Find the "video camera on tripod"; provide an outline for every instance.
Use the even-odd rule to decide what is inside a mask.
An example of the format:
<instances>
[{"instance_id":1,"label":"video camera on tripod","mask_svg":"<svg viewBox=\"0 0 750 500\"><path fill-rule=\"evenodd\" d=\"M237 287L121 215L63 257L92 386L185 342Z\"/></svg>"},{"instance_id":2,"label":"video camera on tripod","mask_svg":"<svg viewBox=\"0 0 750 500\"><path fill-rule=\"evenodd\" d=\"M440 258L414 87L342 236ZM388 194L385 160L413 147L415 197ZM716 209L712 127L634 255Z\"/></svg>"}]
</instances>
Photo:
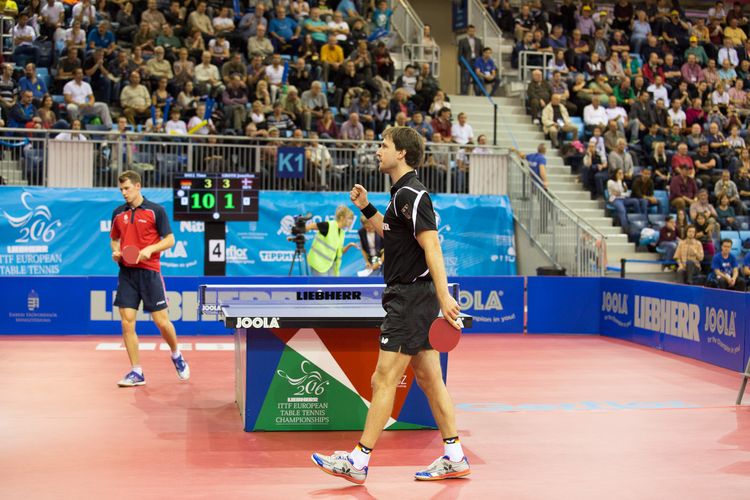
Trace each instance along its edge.
<instances>
[{"instance_id":1,"label":"video camera on tripod","mask_svg":"<svg viewBox=\"0 0 750 500\"><path fill-rule=\"evenodd\" d=\"M300 275L308 275L309 271L306 259L306 252L305 245L306 241L305 234L307 231L306 223L312 218L312 214L309 213L305 215L298 215L294 216L291 232L292 236L287 237L287 240L295 243L296 247L295 252L290 267L288 275L291 276L296 261L299 265L299 271Z\"/></svg>"}]
</instances>

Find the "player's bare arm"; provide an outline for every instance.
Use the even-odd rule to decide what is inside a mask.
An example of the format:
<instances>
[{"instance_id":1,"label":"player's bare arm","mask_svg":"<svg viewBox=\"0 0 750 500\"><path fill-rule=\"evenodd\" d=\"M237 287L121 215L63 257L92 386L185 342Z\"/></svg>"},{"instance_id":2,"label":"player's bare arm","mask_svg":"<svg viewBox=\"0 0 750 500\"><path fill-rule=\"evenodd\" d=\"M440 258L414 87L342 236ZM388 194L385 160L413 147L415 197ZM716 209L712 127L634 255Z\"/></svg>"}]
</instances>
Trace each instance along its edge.
<instances>
[{"instance_id":1,"label":"player's bare arm","mask_svg":"<svg viewBox=\"0 0 750 500\"><path fill-rule=\"evenodd\" d=\"M350 200L361 210L369 205L369 201L367 197L367 191L361 184L355 184L350 193ZM375 215L368 219L372 223L377 234L383 237L383 215L378 211Z\"/></svg>"},{"instance_id":2,"label":"player's bare arm","mask_svg":"<svg viewBox=\"0 0 750 500\"><path fill-rule=\"evenodd\" d=\"M459 306L448 290L447 276L445 271L444 262L437 231L433 230L426 230L420 232L416 235L416 239L424 251L427 264L435 286L436 292L444 318L456 329L460 329L457 320L460 310Z\"/></svg>"},{"instance_id":3,"label":"player's bare arm","mask_svg":"<svg viewBox=\"0 0 750 500\"><path fill-rule=\"evenodd\" d=\"M119 240L111 240L110 243L111 248L112 252L112 257L113 261L119 263L121 259L121 255L120 242Z\"/></svg>"},{"instance_id":4,"label":"player's bare arm","mask_svg":"<svg viewBox=\"0 0 750 500\"><path fill-rule=\"evenodd\" d=\"M141 261L148 260L154 252L162 252L174 246L175 242L174 236L171 232L170 234L161 239L158 243L153 244L146 247L141 250L139 256L138 260Z\"/></svg>"}]
</instances>

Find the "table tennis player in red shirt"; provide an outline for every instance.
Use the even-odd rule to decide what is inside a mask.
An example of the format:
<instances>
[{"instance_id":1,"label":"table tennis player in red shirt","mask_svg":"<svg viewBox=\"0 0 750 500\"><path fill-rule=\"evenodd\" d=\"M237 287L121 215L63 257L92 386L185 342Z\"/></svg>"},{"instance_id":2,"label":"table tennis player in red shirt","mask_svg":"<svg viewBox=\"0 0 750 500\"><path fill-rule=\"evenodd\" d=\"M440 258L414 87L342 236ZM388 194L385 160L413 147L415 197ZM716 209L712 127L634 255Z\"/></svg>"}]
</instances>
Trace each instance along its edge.
<instances>
[{"instance_id":1,"label":"table tennis player in red shirt","mask_svg":"<svg viewBox=\"0 0 750 500\"><path fill-rule=\"evenodd\" d=\"M124 342L131 364L131 370L117 384L121 387L132 387L146 384L139 358L139 345L135 328L137 311L142 301L144 311L149 313L171 350L172 361L181 380L187 380L190 375L190 369L179 350L175 328L168 316L166 292L160 269L160 253L172 247L175 242L167 214L163 207L144 198L141 192L141 179L139 174L133 171L125 171L118 177L119 189L126 203L114 209L110 234L111 240L112 259L119 264L118 286L114 305L119 307Z\"/></svg>"}]
</instances>

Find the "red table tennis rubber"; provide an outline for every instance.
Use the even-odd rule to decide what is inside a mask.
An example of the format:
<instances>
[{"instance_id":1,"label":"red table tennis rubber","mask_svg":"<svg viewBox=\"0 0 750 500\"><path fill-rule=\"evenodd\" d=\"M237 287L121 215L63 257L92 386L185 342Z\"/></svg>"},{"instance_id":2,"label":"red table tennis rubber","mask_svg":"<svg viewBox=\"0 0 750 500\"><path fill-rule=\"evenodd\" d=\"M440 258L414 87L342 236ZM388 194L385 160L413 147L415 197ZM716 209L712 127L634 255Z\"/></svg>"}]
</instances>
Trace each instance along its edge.
<instances>
[{"instance_id":1,"label":"red table tennis rubber","mask_svg":"<svg viewBox=\"0 0 750 500\"><path fill-rule=\"evenodd\" d=\"M429 340L432 347L439 352L449 352L457 346L461 337L461 330L458 330L451 325L446 319L439 317L433 321L429 331ZM458 324L461 325L460 319Z\"/></svg>"},{"instance_id":2,"label":"red table tennis rubber","mask_svg":"<svg viewBox=\"0 0 750 500\"><path fill-rule=\"evenodd\" d=\"M136 265L138 262L138 258L140 253L140 249L133 245L129 245L122 248L121 253L122 258L125 263L129 265Z\"/></svg>"}]
</instances>

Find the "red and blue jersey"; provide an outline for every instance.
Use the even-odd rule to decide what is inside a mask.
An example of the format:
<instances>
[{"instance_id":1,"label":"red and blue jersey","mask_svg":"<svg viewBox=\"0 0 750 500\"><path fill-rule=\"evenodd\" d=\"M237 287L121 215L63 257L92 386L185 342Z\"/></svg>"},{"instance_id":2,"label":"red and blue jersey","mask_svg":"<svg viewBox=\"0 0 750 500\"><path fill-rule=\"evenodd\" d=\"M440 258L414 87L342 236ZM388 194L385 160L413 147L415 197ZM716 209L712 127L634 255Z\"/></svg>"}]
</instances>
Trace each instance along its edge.
<instances>
[{"instance_id":1,"label":"red and blue jersey","mask_svg":"<svg viewBox=\"0 0 750 500\"><path fill-rule=\"evenodd\" d=\"M144 198L142 203L135 208L126 203L118 207L113 211L110 235L112 240L119 240L121 249L132 244L140 249L158 242L165 237L172 233L168 217L163 207ZM160 252L154 252L148 260L140 262L134 266L128 266L147 269L160 272Z\"/></svg>"}]
</instances>

